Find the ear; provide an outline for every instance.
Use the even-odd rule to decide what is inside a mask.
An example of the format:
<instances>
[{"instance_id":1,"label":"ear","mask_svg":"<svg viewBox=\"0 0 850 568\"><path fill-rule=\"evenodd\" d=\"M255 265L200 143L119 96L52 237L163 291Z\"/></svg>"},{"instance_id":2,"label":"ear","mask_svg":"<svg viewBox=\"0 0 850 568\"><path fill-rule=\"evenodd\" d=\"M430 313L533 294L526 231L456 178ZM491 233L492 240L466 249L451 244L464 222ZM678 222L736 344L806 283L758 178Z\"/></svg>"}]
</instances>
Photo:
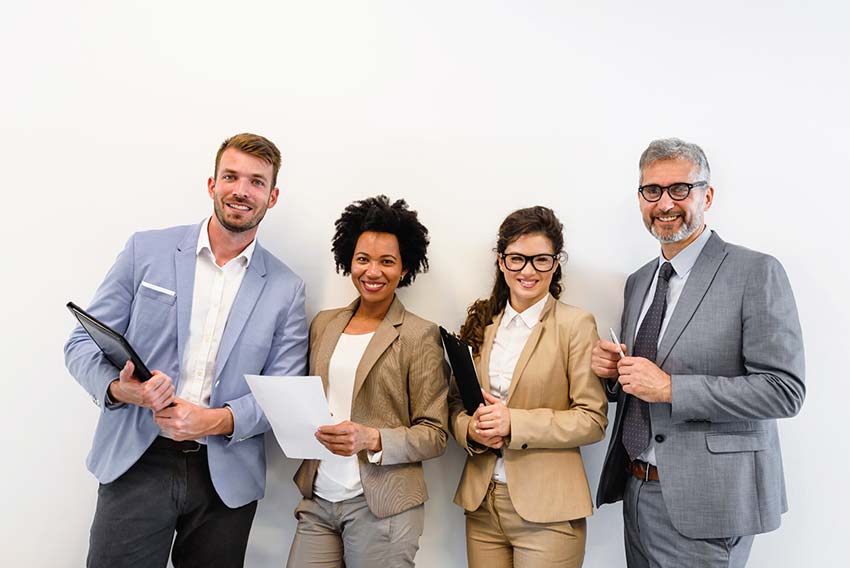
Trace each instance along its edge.
<instances>
[{"instance_id":1,"label":"ear","mask_svg":"<svg viewBox=\"0 0 850 568\"><path fill-rule=\"evenodd\" d=\"M498 253L496 253L496 256L497 264L501 272L505 273L507 271L506 270L502 256Z\"/></svg>"},{"instance_id":2,"label":"ear","mask_svg":"<svg viewBox=\"0 0 850 568\"><path fill-rule=\"evenodd\" d=\"M704 197L705 203L704 210L709 210L713 202L714 190L713 186L709 186L706 191Z\"/></svg>"},{"instance_id":3,"label":"ear","mask_svg":"<svg viewBox=\"0 0 850 568\"><path fill-rule=\"evenodd\" d=\"M214 198L215 179L214 177L210 177L209 179L208 177L208 194L210 198Z\"/></svg>"},{"instance_id":4,"label":"ear","mask_svg":"<svg viewBox=\"0 0 850 568\"><path fill-rule=\"evenodd\" d=\"M279 189L276 187L271 190L268 205L268 209L273 208L277 202L279 197Z\"/></svg>"}]
</instances>

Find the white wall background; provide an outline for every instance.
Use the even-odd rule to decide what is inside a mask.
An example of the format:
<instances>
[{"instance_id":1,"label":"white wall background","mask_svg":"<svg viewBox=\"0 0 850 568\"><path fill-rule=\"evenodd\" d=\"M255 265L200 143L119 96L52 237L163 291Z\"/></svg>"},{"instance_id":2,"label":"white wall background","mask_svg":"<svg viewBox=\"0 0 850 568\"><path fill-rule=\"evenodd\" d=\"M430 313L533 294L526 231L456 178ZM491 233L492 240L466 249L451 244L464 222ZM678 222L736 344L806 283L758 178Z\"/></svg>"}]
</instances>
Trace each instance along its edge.
<instances>
[{"instance_id":1,"label":"white wall background","mask_svg":"<svg viewBox=\"0 0 850 568\"><path fill-rule=\"evenodd\" d=\"M69 298L86 305L130 232L198 221L211 211L205 187L219 142L240 131L262 132L284 152L281 202L263 221L262 242L299 272L308 283L308 314L348 302L355 294L348 280L334 273L329 249L333 220L350 200L379 193L407 198L432 232L432 270L400 295L410 310L457 329L469 302L490 290L492 245L499 222L512 209L539 203L554 207L565 225L569 254L565 300L594 311L602 331L618 321L625 276L658 252L642 225L636 204L637 158L651 138L676 135L702 144L713 166L716 202L706 219L725 239L774 254L784 263L795 289L807 346L809 394L801 415L781 423L790 508L779 531L756 538L750 566L846 566L849 454L844 410L850 279L846 265L850 118L847 26L850 10L844 2L421 2L79 1L4 2L0 39L0 167L3 198L0 361L3 365L0 566L79 567L84 561L97 484L83 466L98 412L63 367L62 345L73 324L63 305ZM463 460L453 443L444 457L425 466L431 497L418 565L450 568L464 565L463 513L451 501ZM269 443L268 491L255 520L248 556L248 566L283 566L293 533L296 490L290 479L296 465ZM619 505L605 507L590 519L586 566L624 566ZM586 464L594 491L607 441L585 449Z\"/></svg>"}]
</instances>

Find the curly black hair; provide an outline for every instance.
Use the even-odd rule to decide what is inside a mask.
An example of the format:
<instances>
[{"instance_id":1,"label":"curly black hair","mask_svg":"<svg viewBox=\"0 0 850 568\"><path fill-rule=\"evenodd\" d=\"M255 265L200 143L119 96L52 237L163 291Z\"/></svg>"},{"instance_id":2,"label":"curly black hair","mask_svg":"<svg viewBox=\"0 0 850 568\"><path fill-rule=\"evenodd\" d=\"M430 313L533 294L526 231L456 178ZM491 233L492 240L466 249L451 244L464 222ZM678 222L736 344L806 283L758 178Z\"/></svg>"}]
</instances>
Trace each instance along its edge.
<instances>
[{"instance_id":1,"label":"curly black hair","mask_svg":"<svg viewBox=\"0 0 850 568\"><path fill-rule=\"evenodd\" d=\"M417 212L409 209L405 200L400 199L391 204L387 196L380 195L353 202L347 207L335 222L336 231L332 240L332 248L337 272L342 272L345 276L350 275L355 246L361 234L370 231L394 234L398 240L403 268L407 271L404 277L399 281L398 287L403 287L412 283L418 273L427 272L429 265L426 254L429 242L428 229L419 222Z\"/></svg>"}]
</instances>

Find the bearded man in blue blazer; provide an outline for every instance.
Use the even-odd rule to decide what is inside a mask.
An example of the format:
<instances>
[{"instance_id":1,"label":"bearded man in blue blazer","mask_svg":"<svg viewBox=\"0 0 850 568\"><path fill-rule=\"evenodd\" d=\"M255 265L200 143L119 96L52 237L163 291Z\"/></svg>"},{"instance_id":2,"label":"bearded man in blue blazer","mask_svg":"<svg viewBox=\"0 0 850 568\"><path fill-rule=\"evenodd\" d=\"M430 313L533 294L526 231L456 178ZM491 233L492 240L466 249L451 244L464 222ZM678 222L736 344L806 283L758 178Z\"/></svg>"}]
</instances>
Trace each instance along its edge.
<instances>
[{"instance_id":1,"label":"bearded man in blue blazer","mask_svg":"<svg viewBox=\"0 0 850 568\"><path fill-rule=\"evenodd\" d=\"M674 138L653 141L641 157L638 201L646 228L661 244L660 254L627 279L620 335L623 345L599 340L592 353L592 371L606 380L610 401L617 401L617 412L597 494L597 505L623 500L626 555L629 568L669 567L738 568L746 565L754 535L776 529L787 506L778 432L776 420L797 414L805 397L803 342L792 289L782 266L774 257L725 242L703 220L715 197L707 158L699 146Z\"/></svg>"},{"instance_id":2,"label":"bearded man in blue blazer","mask_svg":"<svg viewBox=\"0 0 850 568\"><path fill-rule=\"evenodd\" d=\"M264 496L265 478L264 434L270 427L245 381L244 374L301 375L306 369L307 339L304 284L296 274L255 240L259 223L278 200L277 176L282 158L274 143L255 134L240 134L225 140L217 153L214 174L207 183L215 214L198 224L136 233L131 237L94 296L89 312L126 337L154 374L147 382L138 381L130 361L120 371L110 364L81 327L75 328L65 346L66 366L101 410L87 466L100 482L96 510L90 534L88 567L165 566L170 552L175 568L194 566L241 566L258 500Z\"/></svg>"}]
</instances>

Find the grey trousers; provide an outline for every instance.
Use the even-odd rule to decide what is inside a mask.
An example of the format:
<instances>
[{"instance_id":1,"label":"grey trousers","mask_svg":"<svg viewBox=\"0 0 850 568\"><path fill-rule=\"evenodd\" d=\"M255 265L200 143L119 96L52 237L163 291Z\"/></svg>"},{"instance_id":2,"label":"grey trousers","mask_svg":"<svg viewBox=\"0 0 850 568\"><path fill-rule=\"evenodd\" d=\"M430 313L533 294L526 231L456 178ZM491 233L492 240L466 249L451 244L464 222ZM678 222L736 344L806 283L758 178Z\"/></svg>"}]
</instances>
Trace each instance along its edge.
<instances>
[{"instance_id":1,"label":"grey trousers","mask_svg":"<svg viewBox=\"0 0 850 568\"><path fill-rule=\"evenodd\" d=\"M130 469L113 482L100 485L95 514L90 533L90 544L87 562L88 568L165 568L170 553L174 568L238 568L243 566L247 543L257 505L256 501L235 509L228 508L220 499L211 482L205 446L190 442L177 442L158 437L152 445Z\"/></svg>"},{"instance_id":2,"label":"grey trousers","mask_svg":"<svg viewBox=\"0 0 850 568\"><path fill-rule=\"evenodd\" d=\"M662 495L660 482L656 481L642 481L630 475L627 481L623 504L626 559L629 568L745 568L753 541L753 535L730 538L706 539L691 539L679 533L671 523Z\"/></svg>"},{"instance_id":3,"label":"grey trousers","mask_svg":"<svg viewBox=\"0 0 850 568\"><path fill-rule=\"evenodd\" d=\"M414 566L414 558L419 546L419 539L424 529L424 504L386 518L379 518L373 515L368 507L364 495L335 503L317 497L302 500L294 512L298 523L287 564L287 568L335 568L343 566L347 568L405 568Z\"/></svg>"}]
</instances>

